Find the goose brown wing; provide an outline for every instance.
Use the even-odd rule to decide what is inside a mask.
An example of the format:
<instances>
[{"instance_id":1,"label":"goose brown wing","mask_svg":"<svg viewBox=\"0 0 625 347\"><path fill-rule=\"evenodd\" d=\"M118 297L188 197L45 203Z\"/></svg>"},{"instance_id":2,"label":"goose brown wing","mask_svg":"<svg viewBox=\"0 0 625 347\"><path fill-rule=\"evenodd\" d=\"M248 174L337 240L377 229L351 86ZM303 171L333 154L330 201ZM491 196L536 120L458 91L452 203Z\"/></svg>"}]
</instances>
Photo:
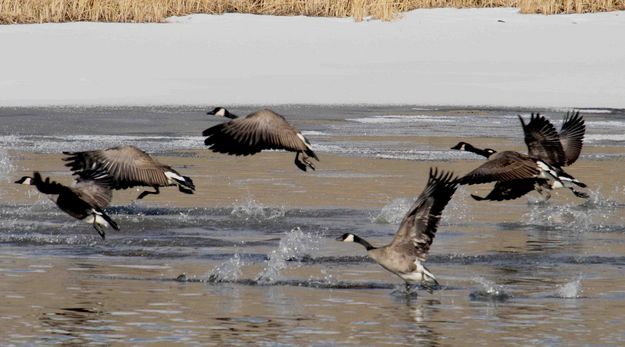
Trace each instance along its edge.
<instances>
[{"instance_id":1,"label":"goose brown wing","mask_svg":"<svg viewBox=\"0 0 625 347\"><path fill-rule=\"evenodd\" d=\"M434 238L442 212L456 190L458 184L452 173L430 169L429 179L426 186L406 215L401 222L399 229L389 247L403 254L410 254L416 256L419 260L424 261Z\"/></svg>"},{"instance_id":2,"label":"goose brown wing","mask_svg":"<svg viewBox=\"0 0 625 347\"><path fill-rule=\"evenodd\" d=\"M523 179L532 178L539 174L539 170L534 160L518 152L504 151L496 154L488 161L459 179L460 184L478 184L496 181L510 181L518 179Z\"/></svg>"},{"instance_id":3,"label":"goose brown wing","mask_svg":"<svg viewBox=\"0 0 625 347\"><path fill-rule=\"evenodd\" d=\"M133 146L121 146L102 150L79 152L64 152L68 157L63 159L69 163L64 164L69 167L76 175L86 178L92 178L99 173L101 178L110 177L111 181L111 188L116 189L124 189L136 186L168 186L168 180L163 168L167 168L152 158L146 153L139 149Z\"/></svg>"},{"instance_id":4,"label":"goose brown wing","mask_svg":"<svg viewBox=\"0 0 625 347\"><path fill-rule=\"evenodd\" d=\"M528 154L533 157L538 158L552 165L556 165L560 166L564 164L565 160L565 153L560 140L560 136L553 125L541 115L532 113L529 124L525 124L522 117L519 116L525 135L524 139L528 149Z\"/></svg>"},{"instance_id":5,"label":"goose brown wing","mask_svg":"<svg viewBox=\"0 0 625 347\"><path fill-rule=\"evenodd\" d=\"M583 144L583 140L585 133L585 123L583 119L579 114L579 112L568 112L564 119L559 135L561 144L565 154L565 160L562 166L567 166L573 164L578 158L581 152Z\"/></svg>"},{"instance_id":6,"label":"goose brown wing","mask_svg":"<svg viewBox=\"0 0 625 347\"><path fill-rule=\"evenodd\" d=\"M488 195L484 197L480 197L472 194L471 196L475 199L480 201L482 200L499 201L516 199L534 190L535 184L538 181L534 178L527 179L521 179L496 183L494 187Z\"/></svg>"},{"instance_id":7,"label":"goose brown wing","mask_svg":"<svg viewBox=\"0 0 625 347\"><path fill-rule=\"evenodd\" d=\"M99 209L103 209L109 205L112 198L112 191L107 187L103 185L96 181L90 180L79 180L74 187L71 188L80 199L84 201L90 205Z\"/></svg>"},{"instance_id":8,"label":"goose brown wing","mask_svg":"<svg viewBox=\"0 0 625 347\"><path fill-rule=\"evenodd\" d=\"M240 118L208 128L203 132L203 136L207 136L204 143L214 152L236 155L251 155L267 149L281 149L289 151L307 151L308 149L306 145L298 135L299 131L288 123L283 117L269 110L262 110L249 115L244 118Z\"/></svg>"}]
</instances>

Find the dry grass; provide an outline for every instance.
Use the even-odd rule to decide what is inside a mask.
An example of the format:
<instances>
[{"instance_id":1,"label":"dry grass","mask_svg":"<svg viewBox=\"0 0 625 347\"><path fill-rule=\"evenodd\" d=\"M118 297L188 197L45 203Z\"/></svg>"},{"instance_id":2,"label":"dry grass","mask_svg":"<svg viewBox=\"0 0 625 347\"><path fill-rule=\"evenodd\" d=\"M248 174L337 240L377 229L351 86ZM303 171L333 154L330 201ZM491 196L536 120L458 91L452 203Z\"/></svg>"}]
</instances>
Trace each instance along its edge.
<instances>
[{"instance_id":1,"label":"dry grass","mask_svg":"<svg viewBox=\"0 0 625 347\"><path fill-rule=\"evenodd\" d=\"M281 15L293 15L343 17L352 17L359 21L368 16L389 21L399 13L418 8L453 7L519 7L523 13L539 13L548 14L621 10L625 9L625 0L0 0L0 23L33 23L79 21L124 22L161 22L169 16L197 13L221 13L230 12Z\"/></svg>"}]
</instances>

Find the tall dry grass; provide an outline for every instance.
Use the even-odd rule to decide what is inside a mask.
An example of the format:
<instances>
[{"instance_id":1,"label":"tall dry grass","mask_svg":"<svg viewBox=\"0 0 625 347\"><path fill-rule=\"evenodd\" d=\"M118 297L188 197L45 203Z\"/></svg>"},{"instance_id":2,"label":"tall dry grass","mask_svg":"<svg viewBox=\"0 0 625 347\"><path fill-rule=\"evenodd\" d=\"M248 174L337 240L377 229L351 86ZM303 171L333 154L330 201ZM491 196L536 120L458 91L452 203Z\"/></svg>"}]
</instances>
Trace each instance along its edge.
<instances>
[{"instance_id":1,"label":"tall dry grass","mask_svg":"<svg viewBox=\"0 0 625 347\"><path fill-rule=\"evenodd\" d=\"M625 0L0 0L0 23L33 23L79 21L124 22L161 22L169 16L197 13L208 13L212 14L229 12L280 15L293 15L343 17L354 17L357 21L370 16L378 19L389 20L395 17L398 13L419 8L454 7L519 7L523 13L540 13L547 14L620 10L625 9Z\"/></svg>"}]
</instances>

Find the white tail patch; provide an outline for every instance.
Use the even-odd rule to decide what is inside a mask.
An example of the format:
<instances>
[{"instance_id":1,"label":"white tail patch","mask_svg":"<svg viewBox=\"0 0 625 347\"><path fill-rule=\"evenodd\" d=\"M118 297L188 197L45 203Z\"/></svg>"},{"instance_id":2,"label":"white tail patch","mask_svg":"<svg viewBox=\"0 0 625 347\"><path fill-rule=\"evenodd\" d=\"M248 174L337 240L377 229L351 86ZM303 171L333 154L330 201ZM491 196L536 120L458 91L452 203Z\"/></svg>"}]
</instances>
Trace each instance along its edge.
<instances>
[{"instance_id":1,"label":"white tail patch","mask_svg":"<svg viewBox=\"0 0 625 347\"><path fill-rule=\"evenodd\" d=\"M100 226L108 227L109 225L105 218L103 218L99 212L95 211L90 215L84 219L85 222L89 224L94 224L94 220L95 220L95 224L102 225Z\"/></svg>"},{"instance_id":2,"label":"white tail patch","mask_svg":"<svg viewBox=\"0 0 625 347\"><path fill-rule=\"evenodd\" d=\"M306 146L308 149L312 150L312 148L310 144L306 139L301 133L297 133L297 135L302 141Z\"/></svg>"},{"instance_id":3,"label":"white tail patch","mask_svg":"<svg viewBox=\"0 0 625 347\"><path fill-rule=\"evenodd\" d=\"M174 172L170 171L166 171L165 174L168 179L168 183L171 184L177 184L179 183L175 181L180 181L184 182L186 181L185 178Z\"/></svg>"},{"instance_id":4,"label":"white tail patch","mask_svg":"<svg viewBox=\"0 0 625 347\"><path fill-rule=\"evenodd\" d=\"M436 282L435 276L430 272L422 265L417 258L414 263L416 266L416 270L410 273L397 274L402 278L407 281L412 283L425 281Z\"/></svg>"},{"instance_id":5,"label":"white tail patch","mask_svg":"<svg viewBox=\"0 0 625 347\"><path fill-rule=\"evenodd\" d=\"M560 180L556 172L552 167L545 163L541 161L536 161L537 165L541 171L541 172L538 177L550 179L549 178L556 180Z\"/></svg>"},{"instance_id":6,"label":"white tail patch","mask_svg":"<svg viewBox=\"0 0 625 347\"><path fill-rule=\"evenodd\" d=\"M557 180L553 182L551 186L552 189L562 188L566 186L560 181L557 181Z\"/></svg>"}]
</instances>

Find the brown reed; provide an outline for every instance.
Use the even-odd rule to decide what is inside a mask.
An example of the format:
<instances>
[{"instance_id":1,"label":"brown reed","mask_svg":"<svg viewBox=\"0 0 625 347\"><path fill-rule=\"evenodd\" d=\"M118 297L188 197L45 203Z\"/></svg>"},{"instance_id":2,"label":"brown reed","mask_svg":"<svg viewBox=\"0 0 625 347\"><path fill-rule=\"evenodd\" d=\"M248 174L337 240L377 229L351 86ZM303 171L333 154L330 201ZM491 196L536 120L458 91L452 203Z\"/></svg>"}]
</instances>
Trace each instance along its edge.
<instances>
[{"instance_id":1,"label":"brown reed","mask_svg":"<svg viewBox=\"0 0 625 347\"><path fill-rule=\"evenodd\" d=\"M625 0L0 0L0 24L82 21L117 22L162 22L166 17L202 13L214 14L227 12L275 15L293 15L339 17L352 17L358 20L368 17L384 20L390 20L403 12L419 8L453 7L457 8L472 7L518 7L522 13L539 13L546 14L596 12L602 11L625 10Z\"/></svg>"}]
</instances>

